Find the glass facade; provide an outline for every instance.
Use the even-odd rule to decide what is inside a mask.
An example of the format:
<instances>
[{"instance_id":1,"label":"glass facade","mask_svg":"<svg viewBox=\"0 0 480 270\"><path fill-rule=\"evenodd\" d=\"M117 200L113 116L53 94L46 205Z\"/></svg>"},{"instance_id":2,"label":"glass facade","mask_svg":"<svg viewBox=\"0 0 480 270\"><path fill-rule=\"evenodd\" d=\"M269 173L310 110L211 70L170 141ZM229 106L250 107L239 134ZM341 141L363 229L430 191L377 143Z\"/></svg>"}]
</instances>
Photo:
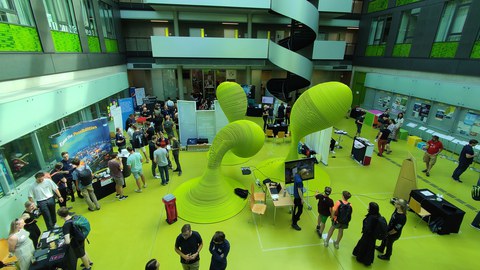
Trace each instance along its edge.
<instances>
[{"instance_id":1,"label":"glass facade","mask_svg":"<svg viewBox=\"0 0 480 270\"><path fill-rule=\"evenodd\" d=\"M69 0L43 0L44 5L47 12L47 17L49 24L51 30L64 32L77 34L78 33L76 24L75 19L72 2Z\"/></svg>"},{"instance_id":2,"label":"glass facade","mask_svg":"<svg viewBox=\"0 0 480 270\"><path fill-rule=\"evenodd\" d=\"M454 1L447 1L443 10L441 21L438 28L435 41L440 42L459 41L461 37L466 18L468 14L469 8L472 0L458 0Z\"/></svg>"},{"instance_id":3,"label":"glass facade","mask_svg":"<svg viewBox=\"0 0 480 270\"><path fill-rule=\"evenodd\" d=\"M35 24L32 13L29 1L27 0L0 0L0 22L2 22L27 26L35 26Z\"/></svg>"},{"instance_id":4,"label":"glass facade","mask_svg":"<svg viewBox=\"0 0 480 270\"><path fill-rule=\"evenodd\" d=\"M421 9L422 8L415 8L417 9L408 10L403 12L402 15L402 19L396 42L398 44L404 44L406 43L411 44L413 40L414 34L416 27L417 22Z\"/></svg>"},{"instance_id":5,"label":"glass facade","mask_svg":"<svg viewBox=\"0 0 480 270\"><path fill-rule=\"evenodd\" d=\"M113 15L112 7L109 5L105 3L100 1L99 4L100 13L100 17L102 21L102 28L104 37L112 39L115 39L116 37L114 26Z\"/></svg>"},{"instance_id":6,"label":"glass facade","mask_svg":"<svg viewBox=\"0 0 480 270\"><path fill-rule=\"evenodd\" d=\"M386 16L381 16L373 19L372 23L371 24L369 37L368 42L369 45L375 45L386 44L387 38L390 31L391 22L392 20L392 16L390 15L384 15Z\"/></svg>"}]
</instances>

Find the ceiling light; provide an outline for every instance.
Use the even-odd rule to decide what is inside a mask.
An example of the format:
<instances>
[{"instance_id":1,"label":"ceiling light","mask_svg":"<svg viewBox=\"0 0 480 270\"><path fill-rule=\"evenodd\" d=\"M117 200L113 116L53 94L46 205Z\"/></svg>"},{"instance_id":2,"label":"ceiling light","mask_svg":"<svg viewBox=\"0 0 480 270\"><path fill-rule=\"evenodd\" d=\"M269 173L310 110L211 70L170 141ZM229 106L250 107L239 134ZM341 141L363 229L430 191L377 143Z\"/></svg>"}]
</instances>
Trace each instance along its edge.
<instances>
[{"instance_id":1,"label":"ceiling light","mask_svg":"<svg viewBox=\"0 0 480 270\"><path fill-rule=\"evenodd\" d=\"M357 30L360 28L358 27L347 27L347 29L352 30Z\"/></svg>"},{"instance_id":2,"label":"ceiling light","mask_svg":"<svg viewBox=\"0 0 480 270\"><path fill-rule=\"evenodd\" d=\"M237 25L240 23L232 22L222 22L223 25Z\"/></svg>"},{"instance_id":3,"label":"ceiling light","mask_svg":"<svg viewBox=\"0 0 480 270\"><path fill-rule=\"evenodd\" d=\"M151 22L156 23L168 23L168 21L166 20L150 20Z\"/></svg>"}]
</instances>

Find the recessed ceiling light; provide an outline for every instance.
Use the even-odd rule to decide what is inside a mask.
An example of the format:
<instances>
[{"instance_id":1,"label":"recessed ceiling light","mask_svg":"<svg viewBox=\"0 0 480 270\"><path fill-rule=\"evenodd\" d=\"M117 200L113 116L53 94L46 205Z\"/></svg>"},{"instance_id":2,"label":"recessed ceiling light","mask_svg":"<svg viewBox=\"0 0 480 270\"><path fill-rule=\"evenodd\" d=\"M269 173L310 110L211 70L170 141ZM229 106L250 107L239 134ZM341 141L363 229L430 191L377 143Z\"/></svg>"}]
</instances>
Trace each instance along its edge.
<instances>
[{"instance_id":1,"label":"recessed ceiling light","mask_svg":"<svg viewBox=\"0 0 480 270\"><path fill-rule=\"evenodd\" d=\"M150 20L151 22L158 23L168 23L168 21L166 20Z\"/></svg>"},{"instance_id":2,"label":"recessed ceiling light","mask_svg":"<svg viewBox=\"0 0 480 270\"><path fill-rule=\"evenodd\" d=\"M232 22L222 22L223 25L237 25L240 23Z\"/></svg>"}]
</instances>

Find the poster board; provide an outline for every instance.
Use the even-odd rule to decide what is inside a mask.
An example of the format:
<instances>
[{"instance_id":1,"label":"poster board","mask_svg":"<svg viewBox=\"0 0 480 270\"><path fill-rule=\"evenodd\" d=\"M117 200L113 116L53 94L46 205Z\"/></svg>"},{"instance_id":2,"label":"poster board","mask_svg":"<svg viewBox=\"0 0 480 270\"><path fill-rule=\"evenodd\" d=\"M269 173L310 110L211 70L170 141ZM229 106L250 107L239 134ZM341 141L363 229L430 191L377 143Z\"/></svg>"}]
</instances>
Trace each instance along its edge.
<instances>
[{"instance_id":1,"label":"poster board","mask_svg":"<svg viewBox=\"0 0 480 270\"><path fill-rule=\"evenodd\" d=\"M399 174L394 192L392 197L403 199L408 202L411 190L417 189L416 161L412 154L408 152L408 156L403 162Z\"/></svg>"},{"instance_id":2,"label":"poster board","mask_svg":"<svg viewBox=\"0 0 480 270\"><path fill-rule=\"evenodd\" d=\"M328 166L328 161L330 141L332 136L333 129L334 128L330 127L323 130L310 134L305 137L305 142L309 148L314 149L317 154L317 160L323 163L324 165Z\"/></svg>"}]
</instances>

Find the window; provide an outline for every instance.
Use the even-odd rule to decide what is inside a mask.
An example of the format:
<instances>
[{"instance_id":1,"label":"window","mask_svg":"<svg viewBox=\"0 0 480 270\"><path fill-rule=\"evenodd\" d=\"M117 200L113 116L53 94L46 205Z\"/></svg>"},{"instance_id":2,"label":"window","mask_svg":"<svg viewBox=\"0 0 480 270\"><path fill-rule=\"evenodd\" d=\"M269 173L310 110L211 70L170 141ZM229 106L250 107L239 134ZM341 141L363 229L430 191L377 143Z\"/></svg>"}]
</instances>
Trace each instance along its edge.
<instances>
[{"instance_id":1,"label":"window","mask_svg":"<svg viewBox=\"0 0 480 270\"><path fill-rule=\"evenodd\" d=\"M114 28L113 13L111 6L108 5L102 2L99 2L100 13L100 17L102 21L102 27L103 33L105 38L115 39L116 37Z\"/></svg>"},{"instance_id":2,"label":"window","mask_svg":"<svg viewBox=\"0 0 480 270\"><path fill-rule=\"evenodd\" d=\"M0 22L30 26L35 26L35 25L30 5L28 0L0 0Z\"/></svg>"},{"instance_id":3,"label":"window","mask_svg":"<svg viewBox=\"0 0 480 270\"><path fill-rule=\"evenodd\" d=\"M92 0L82 0L82 7L83 23L85 28L86 34L86 35L91 36L97 36L96 26L95 21L94 10Z\"/></svg>"},{"instance_id":4,"label":"window","mask_svg":"<svg viewBox=\"0 0 480 270\"><path fill-rule=\"evenodd\" d=\"M375 45L386 44L387 39L390 29L392 19L391 15L387 15L385 16L381 16L377 18L373 19L370 29L370 33L368 43L370 45Z\"/></svg>"},{"instance_id":5,"label":"window","mask_svg":"<svg viewBox=\"0 0 480 270\"><path fill-rule=\"evenodd\" d=\"M49 23L50 29L56 31L67 32L77 34L77 29L76 24L74 19L73 6L70 0L43 0L47 13L47 18Z\"/></svg>"},{"instance_id":6,"label":"window","mask_svg":"<svg viewBox=\"0 0 480 270\"><path fill-rule=\"evenodd\" d=\"M471 0L455 0L447 2L443 11L441 20L438 28L436 37L435 41L438 42L459 41L462 33L464 24L468 13L471 2Z\"/></svg>"},{"instance_id":7,"label":"window","mask_svg":"<svg viewBox=\"0 0 480 270\"><path fill-rule=\"evenodd\" d=\"M413 37L415 30L418 18L419 15L421 10L420 8L410 10L402 12L402 18L400 27L396 43L399 44L406 44L404 43L410 44L412 43Z\"/></svg>"},{"instance_id":8,"label":"window","mask_svg":"<svg viewBox=\"0 0 480 270\"><path fill-rule=\"evenodd\" d=\"M13 179L15 184L14 186L18 186L25 181L40 169L39 160L38 162L33 143L34 139L34 135L33 132L4 145L0 149L0 158L4 159L1 165L6 167L2 169L6 175L7 179Z\"/></svg>"}]
</instances>

